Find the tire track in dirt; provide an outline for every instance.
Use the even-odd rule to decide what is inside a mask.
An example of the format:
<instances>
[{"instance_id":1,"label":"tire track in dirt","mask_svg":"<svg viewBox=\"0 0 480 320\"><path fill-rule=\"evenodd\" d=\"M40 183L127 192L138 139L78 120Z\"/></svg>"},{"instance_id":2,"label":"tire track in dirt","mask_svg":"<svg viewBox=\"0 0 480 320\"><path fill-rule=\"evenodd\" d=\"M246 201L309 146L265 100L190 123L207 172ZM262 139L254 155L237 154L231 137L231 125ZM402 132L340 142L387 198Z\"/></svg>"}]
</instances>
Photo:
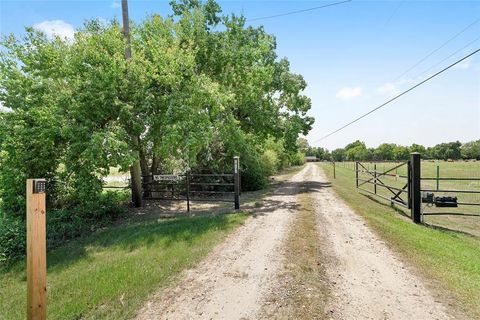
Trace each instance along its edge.
<instances>
[{"instance_id":1,"label":"tire track in dirt","mask_svg":"<svg viewBox=\"0 0 480 320\"><path fill-rule=\"evenodd\" d=\"M366 225L364 221L335 194L331 188L324 188L319 190L313 199L317 212L318 223L326 234L321 237L327 241L324 248L330 248L322 254L328 255L326 270L326 275L331 285L331 292L332 296L327 306L327 311L332 319L449 319L446 308L432 296L420 279L413 274L394 254ZM314 176L319 181L328 181L319 167L315 165Z\"/></svg>"},{"instance_id":2,"label":"tire track in dirt","mask_svg":"<svg viewBox=\"0 0 480 320\"><path fill-rule=\"evenodd\" d=\"M185 271L176 287L163 289L153 295L137 315L137 319L255 319L265 317L264 311L269 308L269 300L276 291L282 289L279 276L287 263L283 248L294 219L300 208L297 195L301 193L310 201L316 217L319 246L318 256L323 260L325 274L320 277L329 286L325 312L317 314L314 319L449 319L446 308L432 296L426 287L367 226L363 220L328 188L328 182L320 168L314 164L308 165L262 202L263 207L257 210L251 218L211 252L203 262L193 269ZM276 312L274 308L272 313L267 313L269 318L282 318L282 312ZM286 306L292 302L285 301Z\"/></svg>"},{"instance_id":3,"label":"tire track in dirt","mask_svg":"<svg viewBox=\"0 0 480 320\"><path fill-rule=\"evenodd\" d=\"M227 237L226 241L213 250L202 263L195 268L185 272L179 284L173 288L167 288L156 293L138 314L137 319L253 319L261 307L271 284L282 262L282 252L281 247L293 218L297 211L296 195L305 176L313 168L307 167L287 181L270 196L264 199L262 208L256 210L253 216L247 220L245 224Z\"/></svg>"}]
</instances>

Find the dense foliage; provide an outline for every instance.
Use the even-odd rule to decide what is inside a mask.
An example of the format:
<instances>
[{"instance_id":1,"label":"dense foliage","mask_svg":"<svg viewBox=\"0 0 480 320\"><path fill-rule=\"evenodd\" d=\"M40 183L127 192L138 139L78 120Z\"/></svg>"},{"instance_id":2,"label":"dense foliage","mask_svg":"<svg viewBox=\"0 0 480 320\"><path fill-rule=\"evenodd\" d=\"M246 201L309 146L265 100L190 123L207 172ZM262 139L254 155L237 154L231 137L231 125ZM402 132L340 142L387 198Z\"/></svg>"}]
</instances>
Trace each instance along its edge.
<instances>
[{"instance_id":1,"label":"dense foliage","mask_svg":"<svg viewBox=\"0 0 480 320\"><path fill-rule=\"evenodd\" d=\"M224 15L215 1L184 0L171 3L173 14L165 17L153 15L130 27L130 42L124 36L121 25L115 20L108 23L92 20L76 32L73 40L51 38L32 28L27 28L24 38L5 36L0 43L0 101L13 112L0 112L0 209L10 222L24 219L25 179L32 177L44 177L50 180L48 208L79 216L83 220L102 219L104 212L99 205L104 199L102 180L112 167L120 167L133 175L190 170L199 172L232 170L232 156L241 155L242 188L257 189L263 187L268 176L284 166L302 162L302 155L298 153L297 139L300 134L307 134L314 120L307 115L311 102L302 92L307 85L302 76L291 73L288 60L277 58L275 38L260 27L247 26L243 16ZM124 58L129 43L131 47L131 59ZM141 173L131 169L136 162L140 164ZM64 221L76 221L64 213Z\"/></svg>"},{"instance_id":2,"label":"dense foliage","mask_svg":"<svg viewBox=\"0 0 480 320\"><path fill-rule=\"evenodd\" d=\"M384 143L375 148L367 148L364 142L358 140L349 144L344 148L339 148L335 149L330 152L324 148L318 147L311 147L308 145L302 144L302 151L308 156L315 156L321 160L348 161L355 161L374 160L378 161L389 160L408 160L411 152L418 152L422 154L422 158L427 159L449 160L472 159L480 160L480 140L471 141L463 144L458 141L454 142L438 144L432 147L426 147L416 144L409 146L405 146L389 143Z\"/></svg>"}]
</instances>

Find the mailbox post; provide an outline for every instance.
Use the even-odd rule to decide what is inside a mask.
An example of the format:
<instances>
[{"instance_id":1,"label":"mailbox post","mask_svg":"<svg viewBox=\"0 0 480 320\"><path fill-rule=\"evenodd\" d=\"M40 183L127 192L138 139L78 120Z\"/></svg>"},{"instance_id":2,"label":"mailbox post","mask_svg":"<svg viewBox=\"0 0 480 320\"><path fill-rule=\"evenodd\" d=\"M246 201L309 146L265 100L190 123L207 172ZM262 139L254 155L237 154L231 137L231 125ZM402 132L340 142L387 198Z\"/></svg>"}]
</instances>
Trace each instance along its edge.
<instances>
[{"instance_id":1,"label":"mailbox post","mask_svg":"<svg viewBox=\"0 0 480 320\"><path fill-rule=\"evenodd\" d=\"M46 179L28 179L26 183L26 194L27 252L27 320L46 320L46 223Z\"/></svg>"}]
</instances>

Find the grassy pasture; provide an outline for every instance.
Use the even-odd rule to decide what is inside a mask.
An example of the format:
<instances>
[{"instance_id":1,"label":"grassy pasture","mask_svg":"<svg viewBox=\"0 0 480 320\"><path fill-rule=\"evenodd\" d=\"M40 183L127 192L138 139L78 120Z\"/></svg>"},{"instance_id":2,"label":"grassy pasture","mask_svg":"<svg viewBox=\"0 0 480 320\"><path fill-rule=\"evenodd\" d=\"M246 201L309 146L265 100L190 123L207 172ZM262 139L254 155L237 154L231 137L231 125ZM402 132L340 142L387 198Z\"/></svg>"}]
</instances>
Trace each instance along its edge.
<instances>
[{"instance_id":1,"label":"grassy pasture","mask_svg":"<svg viewBox=\"0 0 480 320\"><path fill-rule=\"evenodd\" d=\"M331 182L332 186L339 196L345 200L347 204L366 220L367 224L395 250L403 259L413 266L415 271L428 280L427 282L438 298L446 304L456 308L460 314L464 313L466 319L480 319L480 269L480 238L462 233L434 228L430 228L412 223L410 219L401 215L406 212L390 206L387 202L369 195L360 193L355 187L355 172L349 167L337 164L336 171L336 179L333 179L333 167L331 163L320 163ZM454 319L463 317L454 315ZM471 164L466 164L469 169ZM479 220L472 220L473 223Z\"/></svg>"},{"instance_id":2,"label":"grassy pasture","mask_svg":"<svg viewBox=\"0 0 480 320\"><path fill-rule=\"evenodd\" d=\"M154 291L171 283L184 270L195 265L230 231L242 223L246 218L245 214L206 216L161 220L154 218L143 219L135 218L69 243L63 247L48 253L47 285L48 289L48 319L129 319L143 304ZM0 319L24 319L26 308L26 285L25 262L21 261L8 269L0 271Z\"/></svg>"},{"instance_id":3,"label":"grassy pasture","mask_svg":"<svg viewBox=\"0 0 480 320\"><path fill-rule=\"evenodd\" d=\"M439 168L439 178L480 178L480 161L474 162L469 162L459 161L455 162L437 161L422 161L421 166L421 171L422 178L437 178L437 165ZM433 225L459 231L467 232L475 235L480 236L480 217L440 215L436 216L424 215L424 222ZM480 215L480 206L470 205L461 205L457 208L441 208L422 204L422 213L459 213L476 214ZM480 191L480 181L468 181L464 180L458 181L449 181L439 180L439 190L471 190ZM399 176L407 176L406 165L390 172L400 177L382 176L381 179L385 184L399 188L403 188L407 180ZM445 193L434 191L435 196L457 196L458 202L471 203L480 203L480 194L450 193ZM342 163L336 163L337 168L344 168L351 170L351 184L355 184L354 162L346 162ZM386 162L376 163L378 172L383 172L398 165L399 163ZM421 185L423 189L437 190L437 180L422 180ZM387 189L383 187L377 186L377 194L389 198L394 195ZM359 173L359 178L366 180L373 178L369 173ZM365 184L360 187L373 192L375 187L371 184ZM374 167L373 163L361 162L368 170L373 171ZM409 210L398 207L407 214L409 214ZM407 199L405 192L402 198Z\"/></svg>"}]
</instances>

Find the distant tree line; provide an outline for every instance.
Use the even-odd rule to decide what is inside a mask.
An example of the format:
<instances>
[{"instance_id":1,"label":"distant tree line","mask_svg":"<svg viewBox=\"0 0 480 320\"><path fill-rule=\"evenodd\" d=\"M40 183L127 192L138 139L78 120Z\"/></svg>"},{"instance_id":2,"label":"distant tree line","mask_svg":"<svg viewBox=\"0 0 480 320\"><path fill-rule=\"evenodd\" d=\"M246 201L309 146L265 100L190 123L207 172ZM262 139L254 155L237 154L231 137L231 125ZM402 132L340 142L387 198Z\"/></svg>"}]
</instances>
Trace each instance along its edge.
<instances>
[{"instance_id":1,"label":"distant tree line","mask_svg":"<svg viewBox=\"0 0 480 320\"><path fill-rule=\"evenodd\" d=\"M480 160L480 140L471 141L463 144L458 141L438 144L432 147L427 147L417 144L413 144L410 146L404 146L391 143L384 143L375 148L367 148L365 143L358 140L353 142L342 148L338 148L331 151L324 148L309 146L305 139L300 139L299 144L306 156L315 156L322 160L346 161L385 160L407 160L411 152L418 152L422 154L422 158L427 159L451 160L470 159Z\"/></svg>"}]
</instances>

